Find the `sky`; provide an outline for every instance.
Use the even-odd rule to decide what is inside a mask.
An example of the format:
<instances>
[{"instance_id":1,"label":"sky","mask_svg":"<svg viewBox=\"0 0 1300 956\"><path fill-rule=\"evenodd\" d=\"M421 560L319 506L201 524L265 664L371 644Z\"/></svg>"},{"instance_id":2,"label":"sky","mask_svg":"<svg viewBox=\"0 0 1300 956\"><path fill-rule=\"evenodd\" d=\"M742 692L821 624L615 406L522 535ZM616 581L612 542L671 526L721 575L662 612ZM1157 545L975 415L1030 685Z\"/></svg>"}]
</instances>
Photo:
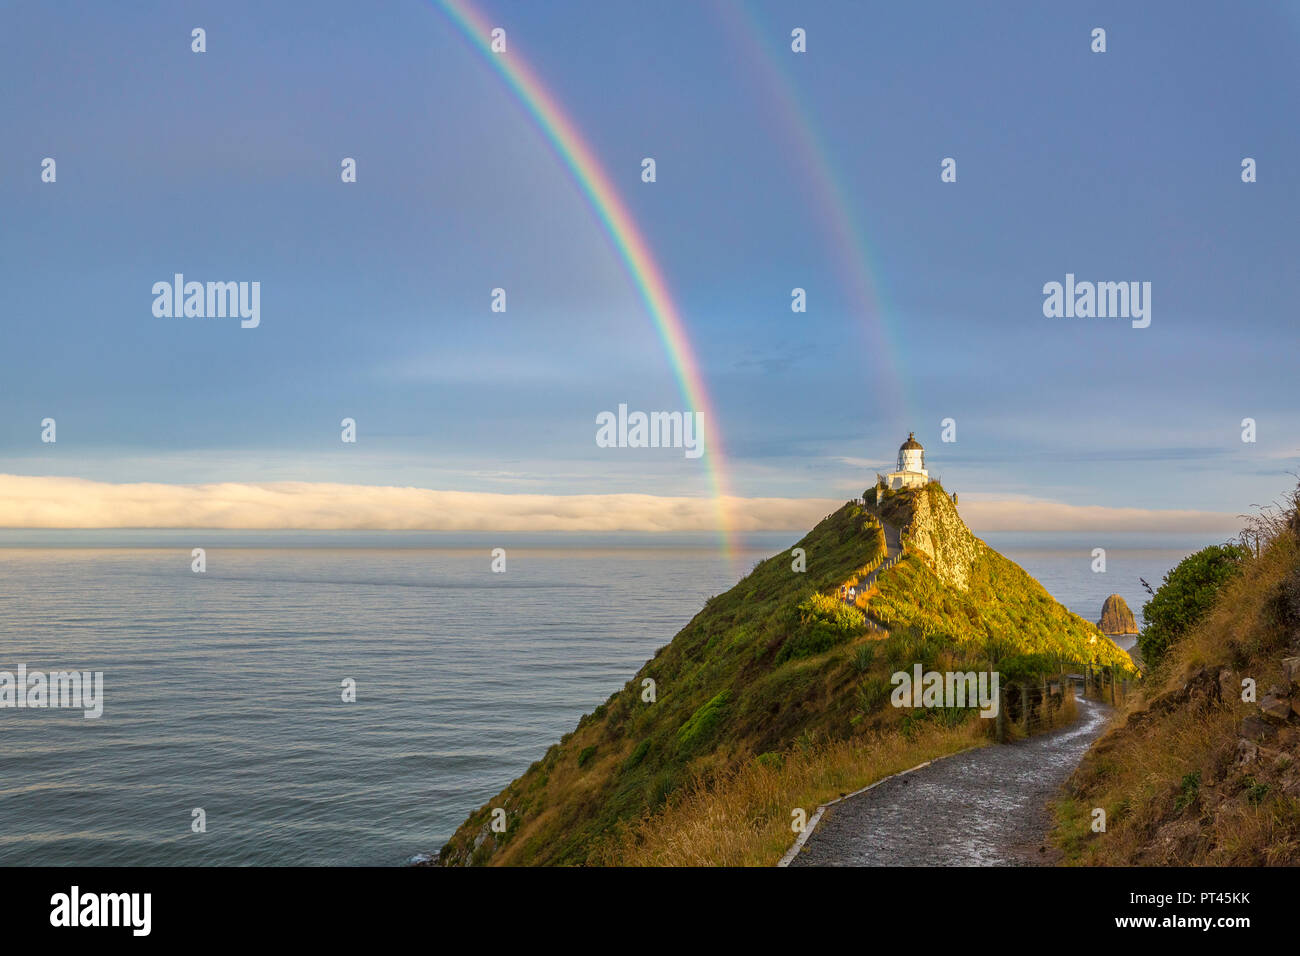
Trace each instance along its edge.
<instances>
[{"instance_id":1,"label":"sky","mask_svg":"<svg viewBox=\"0 0 1300 956\"><path fill-rule=\"evenodd\" d=\"M506 53L484 53L436 0L328 3L0 3L0 526L83 526L136 525L409 527L413 508L435 525L490 526L494 514L524 530L569 514L572 527L703 528L717 472L738 528L803 526L888 471L909 431L925 444L930 468L984 529L1124 527L1216 531L1294 486L1300 463L1295 300L1300 144L1300 4L879 4L666 0L656 3L482 1L481 20L506 30ZM595 420L604 410L693 411L636 283L574 176L490 57L518 57L540 78L607 175L666 280L709 403L701 458L676 449L599 447ZM154 315L152 286L180 272L189 280L260 282L260 322ZM1045 317L1043 286L1070 273L1080 281L1150 282L1151 320ZM342 158L356 159L357 182L341 182ZM355 419L357 442L340 441L342 418ZM1242 158L1256 160L1257 182L1242 183ZM957 182L940 181L944 158L956 159ZM792 289L806 290L807 312L791 311ZM206 52L191 52L193 28L206 30ZM1093 28L1106 29L1106 52L1091 51ZM506 289L506 312L492 312L492 289ZM806 53L790 49L793 29L806 30ZM56 182L41 182L44 158L56 160ZM43 419L56 420L56 442L42 442ZM643 158L656 160L656 181L642 181Z\"/></svg>"}]
</instances>

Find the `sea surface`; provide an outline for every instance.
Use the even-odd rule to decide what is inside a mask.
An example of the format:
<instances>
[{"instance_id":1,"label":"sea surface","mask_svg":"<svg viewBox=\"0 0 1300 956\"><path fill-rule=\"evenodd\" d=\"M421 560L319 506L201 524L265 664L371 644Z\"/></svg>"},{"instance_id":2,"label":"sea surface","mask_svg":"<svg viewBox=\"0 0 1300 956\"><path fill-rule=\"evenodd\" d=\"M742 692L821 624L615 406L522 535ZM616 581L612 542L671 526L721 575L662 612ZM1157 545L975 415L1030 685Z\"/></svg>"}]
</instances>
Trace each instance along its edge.
<instances>
[{"instance_id":1,"label":"sea surface","mask_svg":"<svg viewBox=\"0 0 1300 956\"><path fill-rule=\"evenodd\" d=\"M797 534L755 535L727 560L712 539L702 536L0 531L0 671L103 671L103 716L86 720L79 709L0 709L0 865L364 864L399 865L436 851L457 826L628 679L700 609L707 596L724 591L758 560L795 543ZM1179 559L1216 539L1168 535L1106 541L1061 535L988 535L984 539L1022 565L1073 611L1096 621L1105 596L1116 591L1140 614L1143 576L1154 586ZM1091 549L1107 547L1107 572L1093 573ZM193 546L206 549L206 571L191 571ZM506 548L506 572L490 570L495 547ZM344 702L344 681L355 681L356 702Z\"/></svg>"}]
</instances>

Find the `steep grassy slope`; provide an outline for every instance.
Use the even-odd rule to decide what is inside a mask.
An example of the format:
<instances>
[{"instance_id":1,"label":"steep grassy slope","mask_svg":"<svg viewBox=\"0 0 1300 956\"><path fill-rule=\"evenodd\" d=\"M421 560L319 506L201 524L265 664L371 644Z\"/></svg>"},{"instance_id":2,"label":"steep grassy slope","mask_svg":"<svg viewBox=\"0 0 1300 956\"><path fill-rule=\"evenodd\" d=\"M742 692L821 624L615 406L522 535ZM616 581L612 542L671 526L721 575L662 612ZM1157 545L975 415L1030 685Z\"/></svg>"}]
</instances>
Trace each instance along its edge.
<instances>
[{"instance_id":1,"label":"steep grassy slope","mask_svg":"<svg viewBox=\"0 0 1300 956\"><path fill-rule=\"evenodd\" d=\"M689 784L721 779L756 761L784 762L791 748L806 750L857 736L906 740L930 755L955 747L956 736L933 732L969 719L969 712L901 712L888 706L889 674L918 662L943 669L986 658L991 641L1004 653L1036 651L1064 657L1108 647L1127 660L1110 642L1088 646L1097 629L1058 606L1026 573L973 538L941 491L929 496L924 490L890 501L889 515L917 538L914 547L929 547L879 575L879 594L868 599L866 612L876 615L876 601L895 627L889 636L870 629L862 611L826 598L866 575L884 557L884 540L878 522L859 506L850 503L825 519L796 545L806 553L806 572L794 571L791 551L766 559L727 593L711 598L701 612L632 679L495 798L470 815L439 855L442 864L570 864L610 860L607 840L625 824L661 810L668 799ZM506 832L495 833L490 825L493 809L505 810ZM969 582L966 591L948 583L955 574Z\"/></svg>"},{"instance_id":2,"label":"steep grassy slope","mask_svg":"<svg viewBox=\"0 0 1300 956\"><path fill-rule=\"evenodd\" d=\"M1128 667L1128 658L1092 624L1065 609L1031 576L970 533L940 486L936 484L883 500L882 516L901 525L908 556L879 580L879 594L870 600L871 615L894 632L901 628L939 637L975 661L992 653L995 659L1013 660L1045 672L1060 672L1068 662L1088 661Z\"/></svg>"},{"instance_id":3,"label":"steep grassy slope","mask_svg":"<svg viewBox=\"0 0 1300 956\"><path fill-rule=\"evenodd\" d=\"M1165 655L1115 727L1096 742L1069 783L1069 795L1057 804L1056 842L1066 851L1066 862L1097 865L1300 865L1300 520L1294 508L1258 555L1247 553L1241 572L1224 581L1208 611ZM1093 832L1097 809L1105 811L1105 832ZM1256 692L1242 699L1252 680Z\"/></svg>"}]
</instances>

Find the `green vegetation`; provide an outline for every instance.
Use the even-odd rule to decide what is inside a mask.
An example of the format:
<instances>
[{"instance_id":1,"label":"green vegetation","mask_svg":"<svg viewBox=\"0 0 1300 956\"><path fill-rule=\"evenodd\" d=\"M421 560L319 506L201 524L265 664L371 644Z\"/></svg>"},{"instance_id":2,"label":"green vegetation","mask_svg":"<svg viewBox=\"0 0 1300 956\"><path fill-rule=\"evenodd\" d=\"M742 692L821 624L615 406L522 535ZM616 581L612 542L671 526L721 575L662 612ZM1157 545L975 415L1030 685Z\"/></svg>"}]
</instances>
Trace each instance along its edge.
<instances>
[{"instance_id":1,"label":"green vegetation","mask_svg":"<svg viewBox=\"0 0 1300 956\"><path fill-rule=\"evenodd\" d=\"M692 715L677 731L677 737L680 750L685 753L698 748L702 744L707 742L725 714L727 704L731 695L730 690L723 690L700 707Z\"/></svg>"},{"instance_id":2,"label":"green vegetation","mask_svg":"<svg viewBox=\"0 0 1300 956\"><path fill-rule=\"evenodd\" d=\"M1201 772L1197 770L1185 775L1182 780L1179 793L1174 804L1175 811L1181 811L1195 804L1198 798L1201 781Z\"/></svg>"},{"instance_id":3,"label":"green vegetation","mask_svg":"<svg viewBox=\"0 0 1300 956\"><path fill-rule=\"evenodd\" d=\"M791 635L784 643L776 659L778 663L819 654L865 631L865 615L856 607L846 604L835 596L813 594L797 605L796 612L790 625Z\"/></svg>"},{"instance_id":4,"label":"green vegetation","mask_svg":"<svg viewBox=\"0 0 1300 956\"><path fill-rule=\"evenodd\" d=\"M1245 796L1249 804L1257 806L1263 802L1267 796L1270 790L1270 784L1258 781L1252 776L1246 776L1243 780Z\"/></svg>"},{"instance_id":5,"label":"green vegetation","mask_svg":"<svg viewBox=\"0 0 1300 956\"><path fill-rule=\"evenodd\" d=\"M871 614L892 630L906 629L931 641L960 649L966 659L1036 655L1033 666L1022 670L1057 673L1071 663L1088 661L1128 667L1127 657L1113 642L1100 636L1095 626L1068 611L1014 563L985 546L972 565L969 590L964 592L947 586L932 573L922 557L911 553L881 578L878 595L871 602Z\"/></svg>"},{"instance_id":6,"label":"green vegetation","mask_svg":"<svg viewBox=\"0 0 1300 956\"><path fill-rule=\"evenodd\" d=\"M948 538L946 550L969 554L965 569L966 590L948 585L935 572L933 558L914 550L878 581L879 594L871 599L870 614L893 631L906 630L938 645L955 649L963 660L994 660L1010 678L1034 673L1059 673L1069 665L1087 662L1131 669L1130 658L1092 624L1068 611L1020 567L972 536L958 520L941 486L936 481L923 489L899 493L885 503L885 517L899 522L908 538L909 500L925 494L930 509L958 525Z\"/></svg>"},{"instance_id":7,"label":"green vegetation","mask_svg":"<svg viewBox=\"0 0 1300 956\"><path fill-rule=\"evenodd\" d=\"M1076 655L1105 653L1087 641L1097 630L1059 606L1019 568L978 543L978 589L968 594L943 583L921 557L910 557L879 576L867 601L867 613L888 615L893 633L873 631L862 611L837 600L841 585L859 584L886 555L882 527L863 507L850 503L828 516L795 545L806 553L806 571L794 571L789 550L766 559L726 593L710 598L698 615L630 680L501 793L470 815L440 854L440 863L557 864L631 861L652 832L662 835L664 846L683 843L664 828L713 800L740 799L721 790L778 778L811 801L834 779L856 787L877 778L885 766L901 768L987 739L987 725L968 710L907 715L889 705L890 673L922 661L926 667L987 666L990 655L1039 654L1045 667ZM779 819L740 814L735 823L753 838L717 838L730 858L752 862L772 849L788 831L789 803ZM930 503L953 531L975 542L941 492ZM498 806L510 821L506 834L493 833L487 823ZM838 767L819 778L810 773L812 754ZM909 496L901 492L888 503L905 520ZM613 833L625 841L611 850Z\"/></svg>"},{"instance_id":8,"label":"green vegetation","mask_svg":"<svg viewBox=\"0 0 1300 956\"><path fill-rule=\"evenodd\" d=\"M1280 866L1300 864L1300 688L1295 664L1300 657L1300 492L1296 490L1285 509L1251 519L1246 533L1257 547L1219 546L1194 554L1172 571L1144 612L1156 635L1144 634L1158 662L1113 725L1090 749L1055 807L1057 826L1053 837L1069 864L1121 866ZM1258 685L1261 699L1242 699L1246 680ZM1093 832L1095 810L1105 811L1105 830Z\"/></svg>"},{"instance_id":9,"label":"green vegetation","mask_svg":"<svg viewBox=\"0 0 1300 956\"><path fill-rule=\"evenodd\" d=\"M1144 661L1151 666L1158 665L1170 646L1179 640L1202 619L1213 604L1221 586L1241 571L1242 561L1251 555L1247 548L1239 545L1227 544L1207 547L1186 558L1165 576L1163 584L1143 607L1145 626L1137 641Z\"/></svg>"},{"instance_id":10,"label":"green vegetation","mask_svg":"<svg viewBox=\"0 0 1300 956\"><path fill-rule=\"evenodd\" d=\"M650 747L651 743L650 739L645 739L639 742L623 764L623 770L629 770L637 766L644 758Z\"/></svg>"}]
</instances>

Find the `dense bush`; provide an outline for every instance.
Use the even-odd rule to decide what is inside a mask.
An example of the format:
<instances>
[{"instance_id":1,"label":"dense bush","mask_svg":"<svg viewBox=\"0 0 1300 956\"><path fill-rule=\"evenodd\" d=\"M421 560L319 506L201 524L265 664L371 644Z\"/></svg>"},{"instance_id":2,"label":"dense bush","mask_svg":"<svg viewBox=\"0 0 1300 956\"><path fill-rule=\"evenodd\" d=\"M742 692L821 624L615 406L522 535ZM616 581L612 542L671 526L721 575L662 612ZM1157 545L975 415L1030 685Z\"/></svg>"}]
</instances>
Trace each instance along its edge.
<instances>
[{"instance_id":1,"label":"dense bush","mask_svg":"<svg viewBox=\"0 0 1300 956\"><path fill-rule=\"evenodd\" d=\"M793 622L793 633L785 642L777 659L777 663L821 653L842 642L862 633L866 626L863 612L833 596L813 593L797 605Z\"/></svg>"},{"instance_id":2,"label":"dense bush","mask_svg":"<svg viewBox=\"0 0 1300 956\"><path fill-rule=\"evenodd\" d=\"M731 695L729 690L723 690L699 707L679 729L677 735L680 748L684 751L691 751L708 740L726 713L726 707Z\"/></svg>"},{"instance_id":3,"label":"dense bush","mask_svg":"<svg viewBox=\"0 0 1300 956\"><path fill-rule=\"evenodd\" d=\"M1141 655L1149 665L1156 665L1170 647L1185 635L1211 607L1222 584L1240 572L1242 562L1250 553L1242 545L1226 544L1207 547L1186 558L1165 576L1164 582L1143 608L1144 626L1138 640Z\"/></svg>"}]
</instances>

